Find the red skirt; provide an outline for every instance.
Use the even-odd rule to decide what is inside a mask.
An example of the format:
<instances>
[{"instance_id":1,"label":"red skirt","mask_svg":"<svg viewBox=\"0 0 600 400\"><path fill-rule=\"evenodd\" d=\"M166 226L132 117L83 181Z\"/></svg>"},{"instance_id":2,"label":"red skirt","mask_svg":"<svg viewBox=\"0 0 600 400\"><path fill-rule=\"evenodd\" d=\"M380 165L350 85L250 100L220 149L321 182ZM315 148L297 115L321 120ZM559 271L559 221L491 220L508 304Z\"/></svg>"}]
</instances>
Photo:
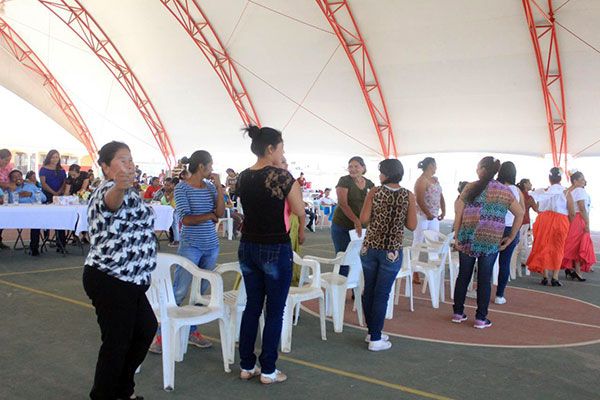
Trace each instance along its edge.
<instances>
[{"instance_id":1,"label":"red skirt","mask_svg":"<svg viewBox=\"0 0 600 400\"><path fill-rule=\"evenodd\" d=\"M591 237L589 232L585 232L585 221L578 212L575 218L571 223L565 245L564 256L562 262L562 268L573 268L574 262L579 262L581 266L581 271L586 272L590 270L592 265L596 263L596 258Z\"/></svg>"},{"instance_id":2,"label":"red skirt","mask_svg":"<svg viewBox=\"0 0 600 400\"><path fill-rule=\"evenodd\" d=\"M533 234L534 238L532 250L527 260L526 264L529 270L533 272L543 273L546 270L560 270L564 254L565 243L569 230L569 221L566 215L550 211L546 211L539 214L533 226Z\"/></svg>"}]
</instances>

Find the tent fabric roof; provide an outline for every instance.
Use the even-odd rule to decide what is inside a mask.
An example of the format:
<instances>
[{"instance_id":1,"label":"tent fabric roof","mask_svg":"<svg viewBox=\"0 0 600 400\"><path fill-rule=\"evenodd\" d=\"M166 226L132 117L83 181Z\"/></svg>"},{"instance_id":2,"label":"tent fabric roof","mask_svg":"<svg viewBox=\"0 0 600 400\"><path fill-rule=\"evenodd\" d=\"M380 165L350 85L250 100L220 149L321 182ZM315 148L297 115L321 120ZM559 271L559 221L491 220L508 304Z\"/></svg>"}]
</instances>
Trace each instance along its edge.
<instances>
[{"instance_id":1,"label":"tent fabric roof","mask_svg":"<svg viewBox=\"0 0 600 400\"><path fill-rule=\"evenodd\" d=\"M386 100L400 155L432 152L479 151L540 155L550 152L545 113L537 67L521 1L384 1L350 0L351 8L367 45ZM377 156L381 152L373 124L352 67L316 2L285 0L205 0L198 2L235 63L263 125L283 129L287 151L324 154ZM178 156L196 148L235 152L247 151L248 145L241 136L242 121L215 72L180 25L159 0L84 0L80 1L109 36L145 88L171 138ZM162 158L152 135L128 96L100 61L69 28L37 0L7 0L2 16L47 65L75 103L98 145L114 139L126 141L146 161L161 162ZM584 156L599 155L600 114L595 109L600 103L600 58L597 52L562 28L558 33L565 82L570 153ZM48 104L46 93L0 51L0 84L22 97L69 130L61 116ZM565 5L557 12L557 20L591 45L600 44L600 1L578 0Z\"/></svg>"}]
</instances>

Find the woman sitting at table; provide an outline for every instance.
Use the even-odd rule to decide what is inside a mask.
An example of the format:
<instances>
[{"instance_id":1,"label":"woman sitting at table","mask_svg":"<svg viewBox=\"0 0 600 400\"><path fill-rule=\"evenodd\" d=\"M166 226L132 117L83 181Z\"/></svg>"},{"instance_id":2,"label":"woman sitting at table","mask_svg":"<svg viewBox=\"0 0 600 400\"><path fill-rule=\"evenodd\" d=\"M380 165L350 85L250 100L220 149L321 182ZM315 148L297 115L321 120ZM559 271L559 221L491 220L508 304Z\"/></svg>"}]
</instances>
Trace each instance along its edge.
<instances>
[{"instance_id":1,"label":"woman sitting at table","mask_svg":"<svg viewBox=\"0 0 600 400\"><path fill-rule=\"evenodd\" d=\"M74 164L69 167L68 178L66 179L65 194L68 195L77 195L81 192L87 191L90 181L89 177L87 172L81 170L81 166Z\"/></svg>"},{"instance_id":2,"label":"woman sitting at table","mask_svg":"<svg viewBox=\"0 0 600 400\"><path fill-rule=\"evenodd\" d=\"M65 193L66 178L66 174L60 163L60 155L58 151L54 149L49 151L44 160L43 165L39 172L39 174L43 191L47 199L45 203L52 204L54 196L61 196ZM66 240L64 230L56 230L57 247L57 251L64 251Z\"/></svg>"},{"instance_id":3,"label":"woman sitting at table","mask_svg":"<svg viewBox=\"0 0 600 400\"><path fill-rule=\"evenodd\" d=\"M10 171L9 177L9 181L15 185L15 190L9 193L9 203L16 203L18 199L18 204L32 204L36 202L36 194L42 203L46 201L46 197L42 190L33 183L29 181L24 181L21 171L17 170ZM30 254L33 256L39 256L39 245L40 229L30 229Z\"/></svg>"}]
</instances>

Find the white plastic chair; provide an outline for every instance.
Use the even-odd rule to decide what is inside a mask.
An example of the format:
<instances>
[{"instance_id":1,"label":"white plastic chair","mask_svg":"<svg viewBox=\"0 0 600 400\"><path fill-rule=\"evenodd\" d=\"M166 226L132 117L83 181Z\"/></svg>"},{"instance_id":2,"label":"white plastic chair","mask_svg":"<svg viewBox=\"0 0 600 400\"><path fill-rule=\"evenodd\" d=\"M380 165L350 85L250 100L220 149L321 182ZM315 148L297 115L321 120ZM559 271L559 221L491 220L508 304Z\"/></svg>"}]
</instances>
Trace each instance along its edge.
<instances>
[{"instance_id":1,"label":"white plastic chair","mask_svg":"<svg viewBox=\"0 0 600 400\"><path fill-rule=\"evenodd\" d=\"M229 323L223 301L223 284L221 276L217 273L200 269L186 258L174 254L158 253L157 268L152 272L151 286L147 292L147 297L161 324L163 377L163 386L166 391L174 390L174 383L175 361L182 361L187 348L190 326L208 323L215 320L219 320L220 335L224 368L226 372L230 372L229 363ZM179 265L192 274L196 280L205 279L209 281L212 294L208 306L200 307L192 305L178 306L175 301L171 276L171 269L172 265Z\"/></svg>"},{"instance_id":2,"label":"white plastic chair","mask_svg":"<svg viewBox=\"0 0 600 400\"><path fill-rule=\"evenodd\" d=\"M449 273L450 287L450 298L454 299L454 290L459 271L459 264L457 259L453 259L451 246L448 246L448 251L447 260ZM437 231L429 230L423 231L425 243L435 245L441 245L448 239L448 235L445 235ZM451 245L454 238L454 232L449 233ZM430 260L436 259L436 254L429 254ZM425 292L427 285L426 279L423 285L423 293ZM442 302L445 298L445 293L442 293ZM445 270L442 279L445 280ZM445 286L441 289L445 291Z\"/></svg>"},{"instance_id":3,"label":"white plastic chair","mask_svg":"<svg viewBox=\"0 0 600 400\"><path fill-rule=\"evenodd\" d=\"M288 354L291 350L293 317L294 308L303 301L318 299L319 303L319 311L321 330L321 336L322 340L326 340L325 309L323 292L321 288L321 278L320 263L314 260L302 259L294 252L294 263L301 265L299 266L310 268L312 273L312 280L310 285L299 287L291 287L288 294L284 311L283 319L283 323L281 335L281 351ZM298 320L298 316L296 316L296 325Z\"/></svg>"},{"instance_id":4,"label":"white plastic chair","mask_svg":"<svg viewBox=\"0 0 600 400\"><path fill-rule=\"evenodd\" d=\"M233 365L235 358L235 344L239 339L242 315L246 306L247 297L243 279L241 279L238 290L232 289L223 293L224 306L225 306L229 323L229 354L230 357L229 362ZM241 271L239 262L232 262L218 265L214 271L222 276L226 273L232 272L241 275ZM196 304L206 302L207 297L202 297L200 293L200 286L199 282L193 282L191 297L191 303Z\"/></svg>"},{"instance_id":5,"label":"white plastic chair","mask_svg":"<svg viewBox=\"0 0 600 400\"><path fill-rule=\"evenodd\" d=\"M413 295L412 278L413 272L411 258L411 249L407 247L403 249L402 266L396 277L391 289L386 312L386 319L393 319L393 313L394 305L399 305L400 287L402 279L406 279L405 286L405 296L409 298L409 308L412 313L414 310L414 304Z\"/></svg>"},{"instance_id":6,"label":"white plastic chair","mask_svg":"<svg viewBox=\"0 0 600 400\"><path fill-rule=\"evenodd\" d=\"M215 224L215 228L218 234L221 226L223 226L223 237L227 236L228 240L233 240L233 219L231 216L231 210L227 208L225 211L226 211L226 216L222 218L219 218L217 223Z\"/></svg>"},{"instance_id":7,"label":"white plastic chair","mask_svg":"<svg viewBox=\"0 0 600 400\"><path fill-rule=\"evenodd\" d=\"M325 289L325 303L326 315L333 318L334 332L339 333L343 331L343 323L345 312L346 291L350 289L353 290L355 300L353 309L357 312L358 319L360 326L364 326L362 302L361 297L364 285L362 270L362 264L360 258L360 251L363 241L361 238L350 242L345 252L339 252L335 258L330 259L312 256L306 256L305 259L315 260L322 264L334 265L333 272L321 274L321 287ZM348 277L339 274L340 265L349 265ZM300 285L303 284L305 274L301 274Z\"/></svg>"},{"instance_id":8,"label":"white plastic chair","mask_svg":"<svg viewBox=\"0 0 600 400\"><path fill-rule=\"evenodd\" d=\"M425 243L417 244L412 246L413 257L412 262L413 271L419 272L424 274L429 284L429 290L433 308L439 308L439 302L444 300L444 281L446 260L449 254L449 247L452 239L452 235L448 235L442 244ZM419 256L423 253L427 254L427 261L420 261Z\"/></svg>"}]
</instances>

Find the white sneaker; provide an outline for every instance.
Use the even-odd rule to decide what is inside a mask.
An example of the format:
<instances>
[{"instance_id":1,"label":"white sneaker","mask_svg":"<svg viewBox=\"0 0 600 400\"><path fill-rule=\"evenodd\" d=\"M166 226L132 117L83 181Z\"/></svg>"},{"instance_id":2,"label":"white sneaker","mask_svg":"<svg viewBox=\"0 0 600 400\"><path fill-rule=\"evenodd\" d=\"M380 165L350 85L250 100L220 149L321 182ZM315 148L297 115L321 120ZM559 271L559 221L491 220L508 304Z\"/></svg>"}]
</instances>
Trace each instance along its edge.
<instances>
[{"instance_id":1,"label":"white sneaker","mask_svg":"<svg viewBox=\"0 0 600 400\"><path fill-rule=\"evenodd\" d=\"M494 302L496 304L501 305L506 303L508 301L503 297L496 296Z\"/></svg>"},{"instance_id":2,"label":"white sneaker","mask_svg":"<svg viewBox=\"0 0 600 400\"><path fill-rule=\"evenodd\" d=\"M382 333L381 336L381 340L385 341L389 341L389 336L385 334ZM370 337L371 339L371 335L369 334L367 334L365 338L365 342L368 343L370 343L371 342Z\"/></svg>"},{"instance_id":3,"label":"white sneaker","mask_svg":"<svg viewBox=\"0 0 600 400\"><path fill-rule=\"evenodd\" d=\"M368 350L376 352L377 351L384 351L389 349L392 347L392 343L388 341L380 340L378 341L373 341L369 342L368 349Z\"/></svg>"}]
</instances>

